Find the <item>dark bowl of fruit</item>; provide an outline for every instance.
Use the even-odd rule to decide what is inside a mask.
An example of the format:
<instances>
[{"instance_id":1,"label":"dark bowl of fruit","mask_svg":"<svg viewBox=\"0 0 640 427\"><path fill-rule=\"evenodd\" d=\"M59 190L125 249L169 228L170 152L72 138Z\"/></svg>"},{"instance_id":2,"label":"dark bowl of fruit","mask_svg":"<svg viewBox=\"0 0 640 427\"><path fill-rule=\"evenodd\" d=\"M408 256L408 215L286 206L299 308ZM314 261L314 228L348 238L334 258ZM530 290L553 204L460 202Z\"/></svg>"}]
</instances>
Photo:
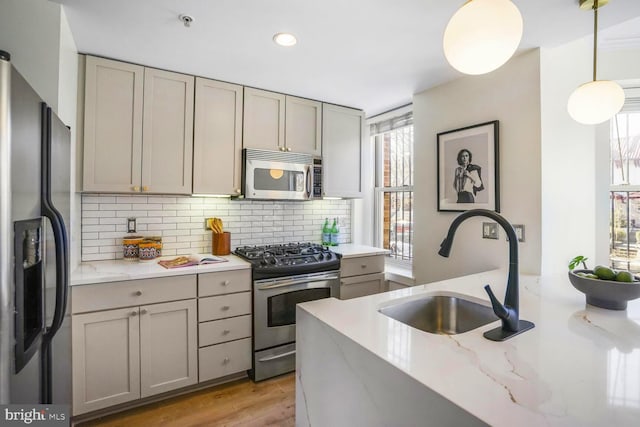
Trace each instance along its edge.
<instances>
[{"instance_id":1,"label":"dark bowl of fruit","mask_svg":"<svg viewBox=\"0 0 640 427\"><path fill-rule=\"evenodd\" d=\"M616 271L604 266L597 266L592 270L577 270L569 271L569 280L574 287L585 294L587 304L602 308L613 310L625 310L627 307L627 302L640 297L640 278L627 271Z\"/></svg>"}]
</instances>

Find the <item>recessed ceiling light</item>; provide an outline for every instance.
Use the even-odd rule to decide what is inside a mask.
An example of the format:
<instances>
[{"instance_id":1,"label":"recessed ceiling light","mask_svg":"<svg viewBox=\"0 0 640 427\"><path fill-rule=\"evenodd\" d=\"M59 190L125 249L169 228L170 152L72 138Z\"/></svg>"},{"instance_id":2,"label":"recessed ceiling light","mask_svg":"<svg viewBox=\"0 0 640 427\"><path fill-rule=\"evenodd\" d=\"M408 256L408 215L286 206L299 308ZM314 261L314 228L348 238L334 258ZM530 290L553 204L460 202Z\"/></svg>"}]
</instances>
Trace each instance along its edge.
<instances>
[{"instance_id":1,"label":"recessed ceiling light","mask_svg":"<svg viewBox=\"0 0 640 427\"><path fill-rule=\"evenodd\" d=\"M288 33L278 33L273 36L273 38L274 42L282 46L283 46L289 47L294 45L298 42L297 41L296 37L292 34Z\"/></svg>"}]
</instances>

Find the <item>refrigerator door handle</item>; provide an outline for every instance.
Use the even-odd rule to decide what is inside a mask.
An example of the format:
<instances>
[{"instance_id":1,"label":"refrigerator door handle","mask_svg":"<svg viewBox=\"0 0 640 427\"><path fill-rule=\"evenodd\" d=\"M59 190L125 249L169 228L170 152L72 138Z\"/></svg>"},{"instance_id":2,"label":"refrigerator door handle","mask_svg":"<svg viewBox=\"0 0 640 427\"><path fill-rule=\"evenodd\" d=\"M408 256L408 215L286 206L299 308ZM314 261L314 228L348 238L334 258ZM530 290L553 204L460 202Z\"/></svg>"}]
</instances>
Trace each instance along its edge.
<instances>
[{"instance_id":1,"label":"refrigerator door handle","mask_svg":"<svg viewBox=\"0 0 640 427\"><path fill-rule=\"evenodd\" d=\"M42 125L43 138L42 163L43 167L41 192L42 190L42 215L46 217L50 220L55 243L56 265L56 293L54 314L51 325L45 328L44 339L49 342L62 325L66 309L68 285L68 246L66 229L63 218L59 211L53 205L51 198L51 122L52 109L42 102L42 109L43 127Z\"/></svg>"}]
</instances>

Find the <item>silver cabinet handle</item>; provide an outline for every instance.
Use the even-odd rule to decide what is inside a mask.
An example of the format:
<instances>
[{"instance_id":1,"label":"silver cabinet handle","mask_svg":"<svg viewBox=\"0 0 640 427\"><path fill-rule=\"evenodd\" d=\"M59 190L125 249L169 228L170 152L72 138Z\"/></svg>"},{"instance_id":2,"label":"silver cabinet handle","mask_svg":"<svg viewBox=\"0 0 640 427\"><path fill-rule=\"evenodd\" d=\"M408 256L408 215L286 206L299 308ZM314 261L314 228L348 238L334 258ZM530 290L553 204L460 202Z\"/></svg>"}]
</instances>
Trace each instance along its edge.
<instances>
[{"instance_id":1,"label":"silver cabinet handle","mask_svg":"<svg viewBox=\"0 0 640 427\"><path fill-rule=\"evenodd\" d=\"M241 189L237 189L234 191L238 194L242 193L241 192Z\"/></svg>"},{"instance_id":2,"label":"silver cabinet handle","mask_svg":"<svg viewBox=\"0 0 640 427\"><path fill-rule=\"evenodd\" d=\"M230 330L223 330L222 334L224 335L228 335L230 332Z\"/></svg>"},{"instance_id":3,"label":"silver cabinet handle","mask_svg":"<svg viewBox=\"0 0 640 427\"><path fill-rule=\"evenodd\" d=\"M368 266L366 264L362 264L361 267L361 268L365 268Z\"/></svg>"},{"instance_id":4,"label":"silver cabinet handle","mask_svg":"<svg viewBox=\"0 0 640 427\"><path fill-rule=\"evenodd\" d=\"M139 296L143 295L142 294L142 291L139 290L135 292L134 295Z\"/></svg>"},{"instance_id":5,"label":"silver cabinet handle","mask_svg":"<svg viewBox=\"0 0 640 427\"><path fill-rule=\"evenodd\" d=\"M223 364L228 364L230 362L230 358L229 357L225 357L223 360Z\"/></svg>"},{"instance_id":6,"label":"silver cabinet handle","mask_svg":"<svg viewBox=\"0 0 640 427\"><path fill-rule=\"evenodd\" d=\"M291 150L292 149L288 147L287 146L286 151L290 152Z\"/></svg>"},{"instance_id":7,"label":"silver cabinet handle","mask_svg":"<svg viewBox=\"0 0 640 427\"><path fill-rule=\"evenodd\" d=\"M221 309L222 311L226 311L230 309L230 306L222 306Z\"/></svg>"},{"instance_id":8,"label":"silver cabinet handle","mask_svg":"<svg viewBox=\"0 0 640 427\"><path fill-rule=\"evenodd\" d=\"M132 313L131 311L130 316L134 317L137 316L138 313L135 311L133 312Z\"/></svg>"},{"instance_id":9,"label":"silver cabinet handle","mask_svg":"<svg viewBox=\"0 0 640 427\"><path fill-rule=\"evenodd\" d=\"M221 283L223 286L227 286L229 285L229 281L227 280L226 280Z\"/></svg>"},{"instance_id":10,"label":"silver cabinet handle","mask_svg":"<svg viewBox=\"0 0 640 427\"><path fill-rule=\"evenodd\" d=\"M141 309L140 312L141 315L147 314L147 310L145 309Z\"/></svg>"}]
</instances>

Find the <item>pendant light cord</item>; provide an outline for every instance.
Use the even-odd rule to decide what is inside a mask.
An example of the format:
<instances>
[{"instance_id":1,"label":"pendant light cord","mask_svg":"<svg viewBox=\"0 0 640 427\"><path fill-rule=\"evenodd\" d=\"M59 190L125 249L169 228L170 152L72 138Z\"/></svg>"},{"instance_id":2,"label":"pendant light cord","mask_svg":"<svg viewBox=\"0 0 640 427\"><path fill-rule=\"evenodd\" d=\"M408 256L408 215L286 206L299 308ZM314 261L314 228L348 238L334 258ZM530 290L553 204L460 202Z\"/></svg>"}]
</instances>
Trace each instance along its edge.
<instances>
[{"instance_id":1,"label":"pendant light cord","mask_svg":"<svg viewBox=\"0 0 640 427\"><path fill-rule=\"evenodd\" d=\"M597 58L597 45L598 23L598 0L594 0L594 6L593 4L594 14L594 41L593 64L593 81L596 81Z\"/></svg>"}]
</instances>

